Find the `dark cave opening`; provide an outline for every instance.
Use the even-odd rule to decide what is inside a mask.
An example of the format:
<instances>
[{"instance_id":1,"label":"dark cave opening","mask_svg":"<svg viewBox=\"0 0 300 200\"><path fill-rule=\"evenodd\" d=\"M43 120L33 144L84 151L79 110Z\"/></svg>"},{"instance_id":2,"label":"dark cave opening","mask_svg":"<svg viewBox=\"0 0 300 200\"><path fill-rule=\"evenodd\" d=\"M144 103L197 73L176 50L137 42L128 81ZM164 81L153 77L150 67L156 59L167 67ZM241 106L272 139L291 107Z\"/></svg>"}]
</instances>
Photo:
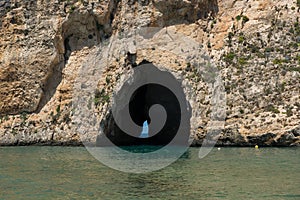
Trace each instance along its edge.
<instances>
[{"instance_id":1,"label":"dark cave opening","mask_svg":"<svg viewBox=\"0 0 300 200\"><path fill-rule=\"evenodd\" d=\"M160 145L164 145L169 143L175 136L179 128L180 123L181 119L181 115L180 104L176 97L170 90L163 86L156 84L149 84L141 87L133 94L129 104L129 112L132 119L136 124L142 127L146 119L151 126L151 119L149 115L149 111L152 105L159 104L164 107L167 113L167 117L165 125L160 132L156 134L152 132L151 127L149 130L149 138L138 138L133 141L131 137L129 141L134 143L132 144ZM124 132L115 124L115 132L120 132L123 136Z\"/></svg>"},{"instance_id":2,"label":"dark cave opening","mask_svg":"<svg viewBox=\"0 0 300 200\"><path fill-rule=\"evenodd\" d=\"M143 124L147 119L149 126L149 137L145 138L140 138L137 134L135 137L124 132L115 121L112 115L109 116L104 125L104 133L106 136L114 145L121 146L150 145L166 145L171 142L175 145L186 145L188 142L190 131L190 125L191 109L186 99L180 82L169 72L161 71L154 66L152 75L159 77L159 79L165 80L172 85L171 89L164 85L152 83L143 85L136 90L135 91L130 98L129 105L129 113L133 122L140 127L139 132L142 132ZM165 109L167 117L162 129L157 134L151 130L151 123L155 120L150 118L149 113L150 108L157 103ZM115 98L116 106L121 108L117 113L121 118L125 118L125 111L123 110L123 104L122 97L135 86L134 82L130 84L125 83ZM97 146L105 146L105 140L100 136L97 140ZM137 79L142 78L137 75L135 75ZM173 92L174 88L176 91L176 96Z\"/></svg>"}]
</instances>

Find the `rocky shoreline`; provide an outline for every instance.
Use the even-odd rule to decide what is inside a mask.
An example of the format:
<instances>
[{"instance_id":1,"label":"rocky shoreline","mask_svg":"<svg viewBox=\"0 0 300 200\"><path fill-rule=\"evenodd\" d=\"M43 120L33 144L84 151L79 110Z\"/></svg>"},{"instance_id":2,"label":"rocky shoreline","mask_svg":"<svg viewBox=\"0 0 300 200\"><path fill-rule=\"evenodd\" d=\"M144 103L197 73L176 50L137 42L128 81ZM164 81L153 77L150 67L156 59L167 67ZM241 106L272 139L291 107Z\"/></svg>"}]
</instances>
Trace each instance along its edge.
<instances>
[{"instance_id":1,"label":"rocky shoreline","mask_svg":"<svg viewBox=\"0 0 300 200\"><path fill-rule=\"evenodd\" d=\"M237 130L228 129L224 131L225 133L222 134L219 138L216 144L216 146L220 146L241 147L252 147L256 145L264 147L298 147L300 146L300 142L299 138L300 134L300 125L299 127L291 130L279 136L279 135L272 133L267 133L260 135L251 135L243 136L239 134ZM201 140L195 140L192 145L193 146L201 146L203 139Z\"/></svg>"},{"instance_id":2,"label":"rocky shoreline","mask_svg":"<svg viewBox=\"0 0 300 200\"><path fill-rule=\"evenodd\" d=\"M217 142L215 146L218 147L252 147L256 145L260 147L300 147L300 126L287 132L279 136L273 133L268 133L261 135L253 135L243 136L236 130L228 129L223 131L223 132L219 137ZM0 142L0 146L84 146L80 140L61 141L49 140L42 140L39 138L32 139L24 138L21 140L9 140ZM195 139L191 144L191 147L201 147L205 137ZM89 146L96 146L92 142Z\"/></svg>"}]
</instances>

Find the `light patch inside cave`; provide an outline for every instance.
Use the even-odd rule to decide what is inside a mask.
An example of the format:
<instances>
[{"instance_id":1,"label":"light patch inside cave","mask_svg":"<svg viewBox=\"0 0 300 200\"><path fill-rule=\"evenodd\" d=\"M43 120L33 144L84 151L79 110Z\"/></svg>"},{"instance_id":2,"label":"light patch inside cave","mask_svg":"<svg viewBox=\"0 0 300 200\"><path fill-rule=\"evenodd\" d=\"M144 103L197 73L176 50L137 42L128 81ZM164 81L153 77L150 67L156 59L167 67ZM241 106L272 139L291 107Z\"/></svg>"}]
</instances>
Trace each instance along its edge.
<instances>
[{"instance_id":1,"label":"light patch inside cave","mask_svg":"<svg viewBox=\"0 0 300 200\"><path fill-rule=\"evenodd\" d=\"M160 70L153 65L151 70L152 70L155 76L172 84L172 89L171 89L163 85L153 83L144 85L138 88L132 95L129 102L129 110L130 116L133 122L140 127L139 134L142 132L145 121L149 124L148 137L144 138L139 135L133 136L126 133L119 126L115 121L111 113L106 119L104 123L104 127L103 131L107 138L114 144L118 146L147 145L168 145L171 141L175 144L182 145L186 145L188 142L190 131L190 125L191 109L187 101L180 82L169 72ZM154 133L151 129L151 122L155 119L151 119L149 115L149 111L152 106L158 104L165 108L167 116L166 121L162 129L158 133ZM117 113L123 120L125 116L124 103L123 99L132 88L136 88L135 81L125 82L114 98L114 102L119 109ZM106 145L101 134L97 140L97 145L102 147ZM147 76L142 77L141 73L134 73L133 79L138 80ZM176 95L175 95L172 90L177 90ZM178 134L179 137L174 137ZM181 106L185 106L182 109Z\"/></svg>"},{"instance_id":2,"label":"light patch inside cave","mask_svg":"<svg viewBox=\"0 0 300 200\"><path fill-rule=\"evenodd\" d=\"M148 121L146 120L143 124L143 128L141 133L139 137L142 138L148 138L149 136L149 130Z\"/></svg>"}]
</instances>

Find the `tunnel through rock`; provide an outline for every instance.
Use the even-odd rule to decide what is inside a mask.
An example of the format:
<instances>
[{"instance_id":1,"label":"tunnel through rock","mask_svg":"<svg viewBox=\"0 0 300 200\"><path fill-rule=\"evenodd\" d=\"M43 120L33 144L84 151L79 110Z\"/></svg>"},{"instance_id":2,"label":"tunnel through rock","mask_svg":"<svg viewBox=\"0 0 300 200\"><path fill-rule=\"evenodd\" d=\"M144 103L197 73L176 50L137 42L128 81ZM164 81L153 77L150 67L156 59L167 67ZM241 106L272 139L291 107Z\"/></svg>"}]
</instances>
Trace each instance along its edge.
<instances>
[{"instance_id":1,"label":"tunnel through rock","mask_svg":"<svg viewBox=\"0 0 300 200\"><path fill-rule=\"evenodd\" d=\"M107 136L101 135L97 137L97 146L104 146L108 145L106 140L108 139L115 145L120 146L143 145L166 145L170 143L174 145L187 145L190 132L190 125L191 109L187 101L181 84L171 73L160 70L150 63L148 67L148 72L145 73L135 72L129 81L125 82L114 98L114 105L117 112L117 116L113 116L111 111L107 116L106 120L102 121L103 133ZM154 133L151 129L151 123L156 120L149 117L149 112L150 108L157 104L161 105L165 109L167 117L162 129L158 133ZM130 117L134 123L140 127L138 134L133 136L124 132L122 127L127 125L127 117ZM137 85L141 82L146 81L150 76L154 76L168 84L164 85L155 83L147 83L138 88ZM149 124L149 138L139 138L139 134L141 133L143 127L143 123L147 120ZM126 107L123 102L129 102L128 108L130 116L126 116ZM121 120L121 124L117 124L114 117L119 117ZM133 88L137 88L130 97L128 95ZM162 116L155 115L153 116L158 118ZM129 101L125 101L127 97Z\"/></svg>"}]
</instances>

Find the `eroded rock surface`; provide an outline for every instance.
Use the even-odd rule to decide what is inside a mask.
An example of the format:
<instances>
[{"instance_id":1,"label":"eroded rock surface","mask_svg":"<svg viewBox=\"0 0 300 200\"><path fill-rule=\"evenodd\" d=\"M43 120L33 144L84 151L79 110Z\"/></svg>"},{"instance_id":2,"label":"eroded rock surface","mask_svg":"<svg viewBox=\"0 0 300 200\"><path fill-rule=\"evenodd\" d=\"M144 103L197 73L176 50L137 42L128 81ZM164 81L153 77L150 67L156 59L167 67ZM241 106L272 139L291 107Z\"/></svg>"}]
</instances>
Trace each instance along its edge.
<instances>
[{"instance_id":1,"label":"eroded rock surface","mask_svg":"<svg viewBox=\"0 0 300 200\"><path fill-rule=\"evenodd\" d=\"M212 110L211 99L209 95L214 86L200 74L189 55L197 55L198 51L206 54L222 78L226 95L226 113L225 126L216 145L235 146L248 146L257 144L264 146L299 146L300 142L299 126L300 122L300 45L299 6L295 0L175 0L145 0L135 1L131 0L77 1L59 1L55 0L43 1L0 0L0 145L33 144L81 144L81 140L94 144L97 137L97 129L81 138L76 118L76 105L74 109L74 86L77 82L89 84L89 77L80 77L88 66L94 66L93 70L100 70L100 66L104 65L102 76L96 80L93 96L85 99L106 133L113 130L113 119L110 114L114 96L121 87L123 82L133 74L134 67L146 61L155 64L159 69L168 71L181 82L193 112L191 120L194 128L191 132L195 145L201 145L209 127ZM153 26L153 34L147 29L150 35L160 33L167 36L158 41L150 40L147 47L137 48L136 42L130 40L137 30ZM189 44L181 47L182 43L176 36L180 34L192 39L196 45ZM159 48L158 42L165 43L164 48ZM121 41L117 46L110 41ZM104 52L112 52L108 56L104 56ZM84 84L80 84L81 89L85 89Z\"/></svg>"}]
</instances>

